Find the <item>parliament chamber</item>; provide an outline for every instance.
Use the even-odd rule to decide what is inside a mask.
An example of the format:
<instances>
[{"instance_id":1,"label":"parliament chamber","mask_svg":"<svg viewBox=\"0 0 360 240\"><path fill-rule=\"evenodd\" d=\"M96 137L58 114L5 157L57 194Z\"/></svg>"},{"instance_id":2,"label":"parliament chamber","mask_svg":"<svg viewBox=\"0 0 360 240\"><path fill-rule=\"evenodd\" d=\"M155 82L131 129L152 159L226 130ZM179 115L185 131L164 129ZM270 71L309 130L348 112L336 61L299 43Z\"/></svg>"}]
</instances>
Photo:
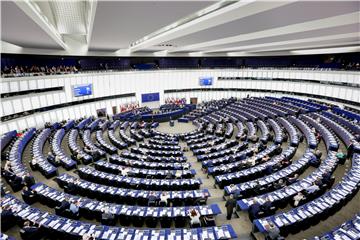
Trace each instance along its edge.
<instances>
[{"instance_id":1,"label":"parliament chamber","mask_svg":"<svg viewBox=\"0 0 360 240\"><path fill-rule=\"evenodd\" d=\"M59 0L48 1L21 0L17 1L1 1L1 139L1 240L52 240L213 240L230 239L253 240L360 240L360 66L359 29L360 3L356 1L105 1L94 0L66 1Z\"/></svg>"}]
</instances>

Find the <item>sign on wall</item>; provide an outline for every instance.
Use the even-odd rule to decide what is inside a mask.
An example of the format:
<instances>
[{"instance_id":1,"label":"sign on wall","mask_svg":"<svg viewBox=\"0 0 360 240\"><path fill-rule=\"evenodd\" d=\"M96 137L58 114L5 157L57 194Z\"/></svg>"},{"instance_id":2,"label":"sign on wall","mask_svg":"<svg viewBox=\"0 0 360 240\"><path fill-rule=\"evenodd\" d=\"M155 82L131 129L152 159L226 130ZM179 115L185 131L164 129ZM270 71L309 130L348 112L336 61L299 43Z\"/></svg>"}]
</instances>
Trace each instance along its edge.
<instances>
[{"instance_id":1,"label":"sign on wall","mask_svg":"<svg viewBox=\"0 0 360 240\"><path fill-rule=\"evenodd\" d=\"M79 97L88 95L92 95L92 84L87 84L85 85L77 85L73 86L73 94L75 97Z\"/></svg>"},{"instance_id":2,"label":"sign on wall","mask_svg":"<svg viewBox=\"0 0 360 240\"><path fill-rule=\"evenodd\" d=\"M209 86L213 85L213 77L199 77L199 82L200 86Z\"/></svg>"}]
</instances>

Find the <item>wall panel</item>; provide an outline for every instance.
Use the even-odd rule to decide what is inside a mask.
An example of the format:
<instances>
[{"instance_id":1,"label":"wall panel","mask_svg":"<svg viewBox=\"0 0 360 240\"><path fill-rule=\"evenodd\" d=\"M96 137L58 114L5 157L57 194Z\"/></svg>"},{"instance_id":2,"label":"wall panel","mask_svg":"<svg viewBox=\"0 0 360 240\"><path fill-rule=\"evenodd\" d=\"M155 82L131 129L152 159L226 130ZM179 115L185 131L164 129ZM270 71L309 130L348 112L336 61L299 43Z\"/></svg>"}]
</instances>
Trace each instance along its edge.
<instances>
[{"instance_id":1,"label":"wall panel","mask_svg":"<svg viewBox=\"0 0 360 240\"><path fill-rule=\"evenodd\" d=\"M200 70L169 70L133 72L92 73L86 74L45 76L1 79L1 87L2 93L31 89L38 89L48 87L64 86L64 90L59 92L45 93L34 95L21 95L7 99L2 99L1 106L4 115L9 115L19 111L26 111L56 104L94 98L135 92L137 97L108 100L95 104L90 103L66 108L67 110L61 109L61 115L55 114L55 118L71 118L75 116L95 114L97 109L106 107L108 112L112 112L112 106L118 106L123 103L140 100L142 93L160 92L160 99L162 103L168 96L178 97L186 97L188 101L190 97L198 97L199 102L210 99L234 96L246 96L248 92L226 91L213 92L207 91L183 92L168 94L163 94L164 90L172 89L217 88L245 88L261 90L269 89L300 92L339 98L352 101L359 102L360 87L347 87L306 82L306 80L318 80L336 82L345 82L359 84L360 73L356 72L336 71L310 71L290 70L228 69L224 70L202 69ZM285 78L306 79L302 83L286 81L256 80L217 80L218 76L238 77ZM73 98L72 85L93 83L93 95L79 98ZM32 116L33 120L26 121L27 125L36 124L43 124L42 116L47 120L52 118L44 113L37 113ZM214 76L214 85L209 87L200 87L198 81L200 76ZM248 93L252 95L264 96L265 94L260 92L254 93ZM7 128L19 124L7 122ZM18 122L17 118L10 122Z\"/></svg>"}]
</instances>

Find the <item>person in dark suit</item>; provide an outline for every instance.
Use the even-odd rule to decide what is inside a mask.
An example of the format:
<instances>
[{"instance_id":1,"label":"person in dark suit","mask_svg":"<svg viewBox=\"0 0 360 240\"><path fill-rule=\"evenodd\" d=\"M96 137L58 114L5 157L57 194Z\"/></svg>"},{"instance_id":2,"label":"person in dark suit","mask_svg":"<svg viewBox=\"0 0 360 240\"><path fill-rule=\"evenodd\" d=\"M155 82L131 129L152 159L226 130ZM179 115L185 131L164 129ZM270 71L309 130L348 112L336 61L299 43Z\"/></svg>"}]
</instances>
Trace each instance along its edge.
<instances>
[{"instance_id":1,"label":"person in dark suit","mask_svg":"<svg viewBox=\"0 0 360 240\"><path fill-rule=\"evenodd\" d=\"M279 181L275 183L274 184L274 188L277 189L283 188L285 185L285 183L283 179L279 179Z\"/></svg>"},{"instance_id":2,"label":"person in dark suit","mask_svg":"<svg viewBox=\"0 0 360 240\"><path fill-rule=\"evenodd\" d=\"M318 167L320 164L320 158L317 157L316 152L315 150L312 150L313 156L311 156L310 163L311 166Z\"/></svg>"},{"instance_id":3,"label":"person in dark suit","mask_svg":"<svg viewBox=\"0 0 360 240\"><path fill-rule=\"evenodd\" d=\"M75 193L76 189L76 186L74 182L73 181L69 181L66 188L68 193Z\"/></svg>"},{"instance_id":4,"label":"person in dark suit","mask_svg":"<svg viewBox=\"0 0 360 240\"><path fill-rule=\"evenodd\" d=\"M6 205L2 207L1 210L1 217L2 221L6 221L7 220L13 216L13 214L10 207L7 205Z\"/></svg>"},{"instance_id":5,"label":"person in dark suit","mask_svg":"<svg viewBox=\"0 0 360 240\"><path fill-rule=\"evenodd\" d=\"M277 226L276 227L274 223L270 222L265 228L267 233L266 234L266 238L264 239L269 240L282 239L282 237L281 237L279 228Z\"/></svg>"},{"instance_id":6,"label":"person in dark suit","mask_svg":"<svg viewBox=\"0 0 360 240\"><path fill-rule=\"evenodd\" d=\"M276 147L275 151L274 152L275 155L279 155L282 151L281 145L279 143Z\"/></svg>"},{"instance_id":7,"label":"person in dark suit","mask_svg":"<svg viewBox=\"0 0 360 240\"><path fill-rule=\"evenodd\" d=\"M288 186L289 185L294 183L298 180L297 177L298 179L298 174L294 174L293 176L289 176L287 179Z\"/></svg>"},{"instance_id":8,"label":"person in dark suit","mask_svg":"<svg viewBox=\"0 0 360 240\"><path fill-rule=\"evenodd\" d=\"M155 193L154 192L150 192L149 196L148 197L148 206L156 206L157 199L158 199Z\"/></svg>"},{"instance_id":9,"label":"person in dark suit","mask_svg":"<svg viewBox=\"0 0 360 240\"><path fill-rule=\"evenodd\" d=\"M326 172L323 174L322 183L324 184L328 186L329 186L332 180L332 177L331 172Z\"/></svg>"},{"instance_id":10,"label":"person in dark suit","mask_svg":"<svg viewBox=\"0 0 360 240\"><path fill-rule=\"evenodd\" d=\"M347 148L347 155L348 159L351 159L353 154L354 154L354 149L356 141L357 140L353 139L349 141L351 142L350 143L348 147Z\"/></svg>"},{"instance_id":11,"label":"person in dark suit","mask_svg":"<svg viewBox=\"0 0 360 240\"><path fill-rule=\"evenodd\" d=\"M35 184L35 180L34 179L30 174L31 173L26 173L23 177L22 179L22 183L28 187L30 187Z\"/></svg>"},{"instance_id":12,"label":"person in dark suit","mask_svg":"<svg viewBox=\"0 0 360 240\"><path fill-rule=\"evenodd\" d=\"M23 226L21 230L21 235L25 237L23 238L30 239L39 239L39 236L41 225L35 224L37 223L32 223L29 221L25 221Z\"/></svg>"},{"instance_id":13,"label":"person in dark suit","mask_svg":"<svg viewBox=\"0 0 360 240\"><path fill-rule=\"evenodd\" d=\"M236 206L236 201L233 196L232 194L228 197L230 198L226 201L225 206L227 210L227 220L230 220L232 216L234 209Z\"/></svg>"},{"instance_id":14,"label":"person in dark suit","mask_svg":"<svg viewBox=\"0 0 360 240\"><path fill-rule=\"evenodd\" d=\"M32 200L35 198L35 192L30 189L26 186L24 186L24 187L21 194L22 194L23 199Z\"/></svg>"},{"instance_id":15,"label":"person in dark suit","mask_svg":"<svg viewBox=\"0 0 360 240\"><path fill-rule=\"evenodd\" d=\"M258 217L258 215L261 210L261 205L256 201L258 200L254 199L252 204L249 209L249 216L251 220L259 218Z\"/></svg>"},{"instance_id":16,"label":"person in dark suit","mask_svg":"<svg viewBox=\"0 0 360 240\"><path fill-rule=\"evenodd\" d=\"M17 187L21 186L22 186L23 180L24 179L18 176L19 175L14 174L13 179L9 182L12 187ZM22 187L20 187L19 191L21 188Z\"/></svg>"},{"instance_id":17,"label":"person in dark suit","mask_svg":"<svg viewBox=\"0 0 360 240\"><path fill-rule=\"evenodd\" d=\"M266 216L270 215L271 211L272 204L270 200L269 201L268 197L264 200L266 201L262 204L261 209L264 212L265 216Z\"/></svg>"},{"instance_id":18,"label":"person in dark suit","mask_svg":"<svg viewBox=\"0 0 360 240\"><path fill-rule=\"evenodd\" d=\"M70 208L69 198L68 200L68 198L64 198L64 199L61 203L60 208L59 206L59 211L61 211L61 212L66 210Z\"/></svg>"}]
</instances>

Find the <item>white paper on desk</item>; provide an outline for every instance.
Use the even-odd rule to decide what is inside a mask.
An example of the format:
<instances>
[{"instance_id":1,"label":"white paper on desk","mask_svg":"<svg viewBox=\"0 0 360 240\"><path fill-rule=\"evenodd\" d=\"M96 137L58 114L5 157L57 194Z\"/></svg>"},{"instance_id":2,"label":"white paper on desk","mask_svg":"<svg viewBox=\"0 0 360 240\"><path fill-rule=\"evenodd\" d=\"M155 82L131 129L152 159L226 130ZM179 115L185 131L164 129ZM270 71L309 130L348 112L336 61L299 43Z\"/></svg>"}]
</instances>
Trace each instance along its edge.
<instances>
[{"instance_id":1,"label":"white paper on desk","mask_svg":"<svg viewBox=\"0 0 360 240\"><path fill-rule=\"evenodd\" d=\"M56 223L57 225L58 220L54 220L56 221L51 221L49 225L51 227L53 227Z\"/></svg>"},{"instance_id":2,"label":"white paper on desk","mask_svg":"<svg viewBox=\"0 0 360 240\"><path fill-rule=\"evenodd\" d=\"M322 210L326 209L326 206L321 202L317 202L317 206Z\"/></svg>"},{"instance_id":3,"label":"white paper on desk","mask_svg":"<svg viewBox=\"0 0 360 240\"><path fill-rule=\"evenodd\" d=\"M201 234L201 239L208 239L209 235L208 237L208 232L205 230L204 229L202 236Z\"/></svg>"},{"instance_id":4,"label":"white paper on desk","mask_svg":"<svg viewBox=\"0 0 360 240\"><path fill-rule=\"evenodd\" d=\"M225 235L223 229L219 229L217 232L218 238L220 239L225 237Z\"/></svg>"},{"instance_id":5,"label":"white paper on desk","mask_svg":"<svg viewBox=\"0 0 360 240\"><path fill-rule=\"evenodd\" d=\"M289 221L293 223L297 221L296 220L292 215L291 213L285 215L284 213L284 215Z\"/></svg>"},{"instance_id":6,"label":"white paper on desk","mask_svg":"<svg viewBox=\"0 0 360 240\"><path fill-rule=\"evenodd\" d=\"M112 240L114 240L116 236L116 234L112 233L109 239Z\"/></svg>"},{"instance_id":7,"label":"white paper on desk","mask_svg":"<svg viewBox=\"0 0 360 240\"><path fill-rule=\"evenodd\" d=\"M57 229L59 228L61 224L59 223L58 223L52 228Z\"/></svg>"},{"instance_id":8,"label":"white paper on desk","mask_svg":"<svg viewBox=\"0 0 360 240\"><path fill-rule=\"evenodd\" d=\"M276 225L280 227L284 225L280 218L275 218L275 221Z\"/></svg>"},{"instance_id":9,"label":"white paper on desk","mask_svg":"<svg viewBox=\"0 0 360 240\"><path fill-rule=\"evenodd\" d=\"M79 232L82 228L82 226L78 226L80 227L76 227L73 231L73 232L78 233L79 233Z\"/></svg>"}]
</instances>

